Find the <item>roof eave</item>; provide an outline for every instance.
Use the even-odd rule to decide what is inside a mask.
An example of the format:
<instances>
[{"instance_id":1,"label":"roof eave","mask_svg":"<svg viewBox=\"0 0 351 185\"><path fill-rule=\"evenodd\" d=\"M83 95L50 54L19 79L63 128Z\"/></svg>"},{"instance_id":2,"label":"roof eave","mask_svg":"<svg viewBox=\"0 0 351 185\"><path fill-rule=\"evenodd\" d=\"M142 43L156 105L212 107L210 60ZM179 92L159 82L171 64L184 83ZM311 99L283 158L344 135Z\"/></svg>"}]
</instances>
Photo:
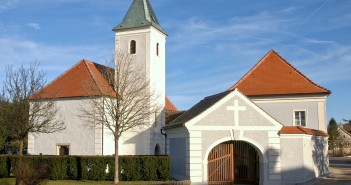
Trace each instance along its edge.
<instances>
[{"instance_id":1,"label":"roof eave","mask_svg":"<svg viewBox=\"0 0 351 185\"><path fill-rule=\"evenodd\" d=\"M166 32L161 28L159 28L159 27L152 24L153 23L150 23L146 24L142 25L144 26L139 26L125 27L121 27L121 24L116 26L111 30L115 32L121 31L130 30L138 28L144 28L152 26L153 27L165 35L168 36L167 32Z\"/></svg>"},{"instance_id":2,"label":"roof eave","mask_svg":"<svg viewBox=\"0 0 351 185\"><path fill-rule=\"evenodd\" d=\"M248 95L244 95L251 98L256 97L261 97L276 96L285 96L300 95L324 95L328 96L333 92L328 91L330 92L326 92L310 93L299 93L283 94L262 94Z\"/></svg>"}]
</instances>

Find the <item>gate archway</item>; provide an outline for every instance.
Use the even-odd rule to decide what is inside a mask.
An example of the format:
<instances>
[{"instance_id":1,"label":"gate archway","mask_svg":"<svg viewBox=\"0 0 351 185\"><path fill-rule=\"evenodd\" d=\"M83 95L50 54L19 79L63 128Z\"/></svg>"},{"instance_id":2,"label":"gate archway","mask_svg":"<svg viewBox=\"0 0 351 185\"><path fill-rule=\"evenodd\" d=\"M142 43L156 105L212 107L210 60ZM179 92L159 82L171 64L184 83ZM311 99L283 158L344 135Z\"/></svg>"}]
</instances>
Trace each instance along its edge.
<instances>
[{"instance_id":1,"label":"gate archway","mask_svg":"<svg viewBox=\"0 0 351 185\"><path fill-rule=\"evenodd\" d=\"M214 147L211 151L208 156L208 183L211 184L221 185L244 184L259 184L259 178L260 174L259 169L259 156L256 149L250 144L246 142L242 141L228 141L220 144Z\"/></svg>"}]
</instances>

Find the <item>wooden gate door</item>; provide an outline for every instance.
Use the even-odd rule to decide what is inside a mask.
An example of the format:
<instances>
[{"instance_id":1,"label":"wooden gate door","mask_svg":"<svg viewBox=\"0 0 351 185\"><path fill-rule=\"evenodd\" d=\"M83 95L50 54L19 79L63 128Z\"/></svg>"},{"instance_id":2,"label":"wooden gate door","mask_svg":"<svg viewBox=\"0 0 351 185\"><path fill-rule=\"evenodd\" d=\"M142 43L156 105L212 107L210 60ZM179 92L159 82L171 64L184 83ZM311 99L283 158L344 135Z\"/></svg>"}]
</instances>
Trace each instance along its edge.
<instances>
[{"instance_id":1,"label":"wooden gate door","mask_svg":"<svg viewBox=\"0 0 351 185\"><path fill-rule=\"evenodd\" d=\"M244 184L259 184L259 158L255 148L249 144L245 142L241 141L228 141L230 142L225 142L218 145L212 149L208 157L208 183L211 184L221 185Z\"/></svg>"},{"instance_id":2,"label":"wooden gate door","mask_svg":"<svg viewBox=\"0 0 351 185\"><path fill-rule=\"evenodd\" d=\"M209 184L224 184L234 182L234 171L233 164L234 166L233 149L233 145L230 143L222 143L213 148L208 157L208 180Z\"/></svg>"}]
</instances>

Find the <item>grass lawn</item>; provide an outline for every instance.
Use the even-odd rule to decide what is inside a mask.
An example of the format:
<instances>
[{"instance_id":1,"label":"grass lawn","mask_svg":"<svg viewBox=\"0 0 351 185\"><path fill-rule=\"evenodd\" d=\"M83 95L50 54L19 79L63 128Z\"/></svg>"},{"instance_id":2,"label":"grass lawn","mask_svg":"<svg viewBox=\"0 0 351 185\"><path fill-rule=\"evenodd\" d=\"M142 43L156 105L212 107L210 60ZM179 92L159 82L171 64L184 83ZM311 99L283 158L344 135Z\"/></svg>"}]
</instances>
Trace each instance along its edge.
<instances>
[{"instance_id":1,"label":"grass lawn","mask_svg":"<svg viewBox=\"0 0 351 185\"><path fill-rule=\"evenodd\" d=\"M55 181L51 180L43 184L48 185L109 185L113 184L112 181L81 181L63 180L59 180ZM144 185L159 184L157 185L170 183L173 181L122 181L124 182L120 182L119 185ZM0 178L0 184L3 185L15 185L15 179L13 178Z\"/></svg>"}]
</instances>

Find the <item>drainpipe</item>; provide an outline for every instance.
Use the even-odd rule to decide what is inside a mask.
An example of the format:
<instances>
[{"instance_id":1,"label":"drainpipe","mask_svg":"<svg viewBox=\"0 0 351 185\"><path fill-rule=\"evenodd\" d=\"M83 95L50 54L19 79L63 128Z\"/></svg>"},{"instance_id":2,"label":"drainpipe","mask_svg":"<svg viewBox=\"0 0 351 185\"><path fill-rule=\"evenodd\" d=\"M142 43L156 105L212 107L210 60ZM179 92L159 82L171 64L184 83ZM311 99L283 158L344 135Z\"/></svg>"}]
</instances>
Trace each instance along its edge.
<instances>
[{"instance_id":1,"label":"drainpipe","mask_svg":"<svg viewBox=\"0 0 351 185\"><path fill-rule=\"evenodd\" d=\"M167 134L162 132L165 130L162 128L160 130L161 134L165 136L165 155L167 155Z\"/></svg>"}]
</instances>

